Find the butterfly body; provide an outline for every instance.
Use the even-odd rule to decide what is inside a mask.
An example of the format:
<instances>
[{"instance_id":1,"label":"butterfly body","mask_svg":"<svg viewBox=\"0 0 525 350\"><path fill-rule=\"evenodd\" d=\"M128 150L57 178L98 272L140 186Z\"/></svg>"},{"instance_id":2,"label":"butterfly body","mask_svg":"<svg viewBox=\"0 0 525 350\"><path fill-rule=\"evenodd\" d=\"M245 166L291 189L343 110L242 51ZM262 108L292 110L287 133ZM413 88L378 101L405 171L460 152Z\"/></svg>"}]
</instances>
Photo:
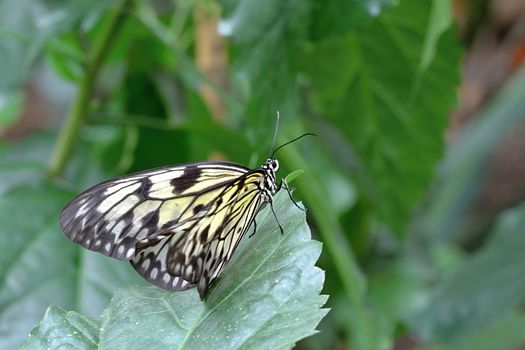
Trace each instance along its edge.
<instances>
[{"instance_id":1,"label":"butterfly body","mask_svg":"<svg viewBox=\"0 0 525 350\"><path fill-rule=\"evenodd\" d=\"M129 260L135 269L147 280L162 288L170 290L184 290L196 284L202 299L210 285L224 269L247 230L264 203L271 203L272 197L280 188L282 183L277 186L275 174L279 167L277 160L270 157L259 169L250 169L234 163L213 161L178 165L154 169L128 175L101 183L87 190L76 197L63 209L60 219L61 228L71 240L87 248L118 259Z\"/></svg>"}]
</instances>

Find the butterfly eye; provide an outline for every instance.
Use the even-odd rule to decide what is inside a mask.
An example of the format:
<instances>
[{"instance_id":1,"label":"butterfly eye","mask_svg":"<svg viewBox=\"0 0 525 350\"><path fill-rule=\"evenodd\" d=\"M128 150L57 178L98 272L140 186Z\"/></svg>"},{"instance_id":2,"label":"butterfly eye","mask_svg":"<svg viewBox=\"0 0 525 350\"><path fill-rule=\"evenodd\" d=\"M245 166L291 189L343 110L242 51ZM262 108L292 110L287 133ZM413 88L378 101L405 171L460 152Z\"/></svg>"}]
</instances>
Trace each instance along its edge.
<instances>
[{"instance_id":1,"label":"butterfly eye","mask_svg":"<svg viewBox=\"0 0 525 350\"><path fill-rule=\"evenodd\" d=\"M275 172L276 171L279 169L279 164L277 160L275 159L274 158L270 164L271 169Z\"/></svg>"}]
</instances>

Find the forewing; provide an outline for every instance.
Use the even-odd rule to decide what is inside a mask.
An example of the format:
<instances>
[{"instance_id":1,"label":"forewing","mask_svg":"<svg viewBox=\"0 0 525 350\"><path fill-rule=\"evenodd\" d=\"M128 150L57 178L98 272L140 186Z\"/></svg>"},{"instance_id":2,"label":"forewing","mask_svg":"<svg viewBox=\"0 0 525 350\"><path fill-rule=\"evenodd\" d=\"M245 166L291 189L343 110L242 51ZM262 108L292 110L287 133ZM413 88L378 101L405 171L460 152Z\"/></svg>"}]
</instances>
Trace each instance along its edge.
<instances>
[{"instance_id":1,"label":"forewing","mask_svg":"<svg viewBox=\"0 0 525 350\"><path fill-rule=\"evenodd\" d=\"M230 184L246 174L250 170L236 164L223 162L203 162L170 167L166 167L133 174L110 180L95 186L80 194L63 209L60 218L61 228L70 239L89 249L120 259L132 260L135 255L137 242L162 239L164 231L193 216L196 208L201 209L207 204L202 201L204 193L216 194Z\"/></svg>"},{"instance_id":2,"label":"forewing","mask_svg":"<svg viewBox=\"0 0 525 350\"><path fill-rule=\"evenodd\" d=\"M210 203L206 210L177 225L165 236L154 243L146 242L144 248L131 263L144 278L165 289L176 290L187 289L190 285L197 284L202 299L209 286L219 275L225 267L243 236L258 212L263 202L263 198L261 194L262 175L258 173L253 173L224 188L220 195L216 195L212 198L210 193L203 194L199 200Z\"/></svg>"}]
</instances>

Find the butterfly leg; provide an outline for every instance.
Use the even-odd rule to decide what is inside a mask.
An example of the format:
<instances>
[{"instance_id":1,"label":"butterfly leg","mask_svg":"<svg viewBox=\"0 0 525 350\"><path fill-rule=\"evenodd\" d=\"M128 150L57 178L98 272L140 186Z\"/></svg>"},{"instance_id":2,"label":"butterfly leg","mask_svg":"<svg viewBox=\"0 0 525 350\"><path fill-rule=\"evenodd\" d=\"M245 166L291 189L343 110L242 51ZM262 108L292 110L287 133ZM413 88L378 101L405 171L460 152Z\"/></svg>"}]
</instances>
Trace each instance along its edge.
<instances>
[{"instance_id":1,"label":"butterfly leg","mask_svg":"<svg viewBox=\"0 0 525 350\"><path fill-rule=\"evenodd\" d=\"M257 228L257 226L255 218L254 218L253 222L254 226L254 230L253 231L249 236L249 238L251 238L255 235Z\"/></svg>"},{"instance_id":2,"label":"butterfly leg","mask_svg":"<svg viewBox=\"0 0 525 350\"><path fill-rule=\"evenodd\" d=\"M291 192L291 190L287 183L284 179L281 179L281 181L278 187L278 189L279 191L281 187L284 187L287 192L289 196L289 197L296 207L302 211L305 211L305 209L299 206L295 200L293 198Z\"/></svg>"},{"instance_id":3,"label":"butterfly leg","mask_svg":"<svg viewBox=\"0 0 525 350\"><path fill-rule=\"evenodd\" d=\"M280 223L276 214L273 207L273 203L271 202L269 202L270 207L273 214L279 227L281 234L284 234L284 232L281 224Z\"/></svg>"}]
</instances>

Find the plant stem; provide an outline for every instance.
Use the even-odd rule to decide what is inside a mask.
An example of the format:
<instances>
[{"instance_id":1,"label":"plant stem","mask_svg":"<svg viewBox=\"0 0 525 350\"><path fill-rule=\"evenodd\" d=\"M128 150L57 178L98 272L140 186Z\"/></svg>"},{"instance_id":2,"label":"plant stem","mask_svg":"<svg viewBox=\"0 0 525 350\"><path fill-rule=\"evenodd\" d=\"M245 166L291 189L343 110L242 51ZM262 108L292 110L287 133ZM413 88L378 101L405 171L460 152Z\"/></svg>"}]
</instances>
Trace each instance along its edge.
<instances>
[{"instance_id":1,"label":"plant stem","mask_svg":"<svg viewBox=\"0 0 525 350\"><path fill-rule=\"evenodd\" d=\"M366 308L366 280L362 273L350 248L350 244L342 233L342 229L334 214L334 209L329 207L329 203L320 201L319 198L325 198L326 194L319 185L320 180L313 180L312 175L300 177L296 180L297 186L308 204L326 248L332 259L344 289L352 313L348 315L349 327L353 332L352 337L353 348L367 350L378 349L382 340L388 337L382 331L374 315ZM280 158L292 168L303 169L309 174L315 174L315 172L303 158L301 154L293 147L282 149Z\"/></svg>"},{"instance_id":2,"label":"plant stem","mask_svg":"<svg viewBox=\"0 0 525 350\"><path fill-rule=\"evenodd\" d=\"M84 72L84 77L80 84L77 94L55 144L48 166L48 175L51 177L57 177L61 175L77 141L79 132L89 107L89 103L91 99L97 75L99 73L101 66L109 51L111 45L125 20L131 1L126 0L110 11L100 32L95 39L90 51L87 55Z\"/></svg>"}]
</instances>

